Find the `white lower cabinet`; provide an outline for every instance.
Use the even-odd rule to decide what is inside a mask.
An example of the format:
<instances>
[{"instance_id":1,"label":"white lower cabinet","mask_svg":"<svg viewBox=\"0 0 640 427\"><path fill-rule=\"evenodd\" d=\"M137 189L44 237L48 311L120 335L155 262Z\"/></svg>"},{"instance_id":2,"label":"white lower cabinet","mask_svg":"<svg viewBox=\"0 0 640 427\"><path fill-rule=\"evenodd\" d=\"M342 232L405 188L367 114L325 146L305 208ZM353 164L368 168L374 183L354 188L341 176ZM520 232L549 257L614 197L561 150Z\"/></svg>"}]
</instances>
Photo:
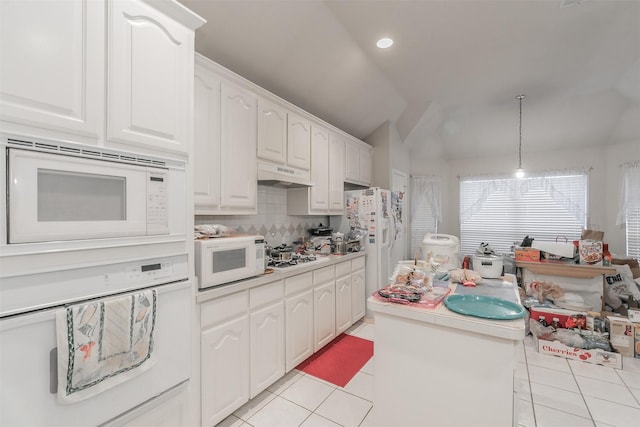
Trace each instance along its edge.
<instances>
[{"instance_id":1,"label":"white lower cabinet","mask_svg":"<svg viewBox=\"0 0 640 427\"><path fill-rule=\"evenodd\" d=\"M313 337L314 331L314 301L312 284L313 280L312 273L310 272L285 279L285 303L286 365L285 369L287 373L314 353Z\"/></svg>"},{"instance_id":2,"label":"white lower cabinet","mask_svg":"<svg viewBox=\"0 0 640 427\"><path fill-rule=\"evenodd\" d=\"M351 261L351 288L352 294L351 305L352 323L355 323L365 316L366 308L366 300L367 298L365 284L365 257L363 256L356 258Z\"/></svg>"},{"instance_id":3,"label":"white lower cabinet","mask_svg":"<svg viewBox=\"0 0 640 427\"><path fill-rule=\"evenodd\" d=\"M330 266L313 271L313 278L314 287L313 291L314 323L314 351L317 351L336 337L336 326L335 309L336 305L335 292L335 281L334 266Z\"/></svg>"},{"instance_id":4,"label":"white lower cabinet","mask_svg":"<svg viewBox=\"0 0 640 427\"><path fill-rule=\"evenodd\" d=\"M249 334L248 292L244 291L204 303L201 307L201 419L202 426L214 426L249 400L249 351L250 347Z\"/></svg>"},{"instance_id":5,"label":"white lower cabinet","mask_svg":"<svg viewBox=\"0 0 640 427\"><path fill-rule=\"evenodd\" d=\"M253 398L285 374L285 315L283 298L284 294L284 281L279 281L250 290L250 398Z\"/></svg>"},{"instance_id":6,"label":"white lower cabinet","mask_svg":"<svg viewBox=\"0 0 640 427\"><path fill-rule=\"evenodd\" d=\"M260 286L210 300L200 304L201 425L208 427L214 426L326 345L364 315L364 256L271 282Z\"/></svg>"},{"instance_id":7,"label":"white lower cabinet","mask_svg":"<svg viewBox=\"0 0 640 427\"><path fill-rule=\"evenodd\" d=\"M336 278L335 283L335 291L336 335L338 335L347 330L352 324L352 287L351 264L351 260L335 265L335 274Z\"/></svg>"}]
</instances>

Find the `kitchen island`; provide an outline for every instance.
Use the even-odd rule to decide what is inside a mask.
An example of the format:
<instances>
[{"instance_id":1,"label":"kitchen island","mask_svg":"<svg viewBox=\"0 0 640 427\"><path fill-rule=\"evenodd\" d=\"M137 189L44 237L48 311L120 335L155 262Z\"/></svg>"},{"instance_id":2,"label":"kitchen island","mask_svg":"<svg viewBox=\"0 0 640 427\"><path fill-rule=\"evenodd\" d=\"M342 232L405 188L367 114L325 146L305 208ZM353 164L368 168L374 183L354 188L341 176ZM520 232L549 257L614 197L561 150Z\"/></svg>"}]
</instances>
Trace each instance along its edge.
<instances>
[{"instance_id":1,"label":"kitchen island","mask_svg":"<svg viewBox=\"0 0 640 427\"><path fill-rule=\"evenodd\" d=\"M516 360L516 347L525 337L525 324L523 319L509 320L489 320L454 313L441 304L434 309L416 308L397 304L380 302L371 297L367 301L368 309L375 314L375 333L374 350L375 360L373 417L376 426L400 425L404 427L433 426L456 426L493 427L518 426Z\"/></svg>"}]
</instances>

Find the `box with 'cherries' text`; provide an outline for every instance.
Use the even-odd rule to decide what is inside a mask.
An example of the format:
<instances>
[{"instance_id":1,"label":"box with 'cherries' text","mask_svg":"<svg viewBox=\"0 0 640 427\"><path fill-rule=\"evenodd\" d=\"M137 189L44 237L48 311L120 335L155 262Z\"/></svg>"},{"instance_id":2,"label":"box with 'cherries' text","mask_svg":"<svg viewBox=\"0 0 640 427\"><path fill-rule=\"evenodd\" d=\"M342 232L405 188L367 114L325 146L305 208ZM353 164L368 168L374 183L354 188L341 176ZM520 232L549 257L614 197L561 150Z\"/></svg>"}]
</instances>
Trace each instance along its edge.
<instances>
[{"instance_id":1,"label":"box with 'cherries' text","mask_svg":"<svg viewBox=\"0 0 640 427\"><path fill-rule=\"evenodd\" d=\"M622 369L622 362L623 356L618 353L610 352L598 349L582 349L567 346L557 341L549 341L540 339L533 335L535 345L539 353L546 354L589 363L602 365L618 369Z\"/></svg>"}]
</instances>

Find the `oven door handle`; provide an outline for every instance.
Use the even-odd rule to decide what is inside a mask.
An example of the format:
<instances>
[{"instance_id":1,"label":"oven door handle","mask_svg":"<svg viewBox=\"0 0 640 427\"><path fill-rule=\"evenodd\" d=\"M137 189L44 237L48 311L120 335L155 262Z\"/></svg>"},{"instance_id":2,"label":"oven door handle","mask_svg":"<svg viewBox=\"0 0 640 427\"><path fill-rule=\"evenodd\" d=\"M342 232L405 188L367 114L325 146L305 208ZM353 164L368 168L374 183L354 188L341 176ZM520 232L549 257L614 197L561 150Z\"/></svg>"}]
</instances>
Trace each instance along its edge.
<instances>
[{"instance_id":1,"label":"oven door handle","mask_svg":"<svg viewBox=\"0 0 640 427\"><path fill-rule=\"evenodd\" d=\"M50 372L50 380L49 384L51 389L49 390L51 394L57 394L58 384L58 360L57 347L54 347L50 352L49 356Z\"/></svg>"}]
</instances>

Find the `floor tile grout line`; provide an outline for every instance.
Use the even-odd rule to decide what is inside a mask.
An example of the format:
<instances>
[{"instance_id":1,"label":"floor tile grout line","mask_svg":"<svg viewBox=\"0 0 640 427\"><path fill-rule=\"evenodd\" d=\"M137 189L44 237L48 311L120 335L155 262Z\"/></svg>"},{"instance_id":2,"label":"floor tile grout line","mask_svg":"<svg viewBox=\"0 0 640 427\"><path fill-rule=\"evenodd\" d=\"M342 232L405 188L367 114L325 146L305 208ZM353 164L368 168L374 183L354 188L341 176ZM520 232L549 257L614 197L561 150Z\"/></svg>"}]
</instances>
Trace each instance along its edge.
<instances>
[{"instance_id":1,"label":"floor tile grout line","mask_svg":"<svg viewBox=\"0 0 640 427\"><path fill-rule=\"evenodd\" d=\"M524 346L524 353L528 384L531 407L531 409L533 416L534 426L537 426L537 421L534 401L533 398L532 383L529 369L528 354L526 350L526 345L523 339L522 345Z\"/></svg>"},{"instance_id":2,"label":"floor tile grout line","mask_svg":"<svg viewBox=\"0 0 640 427\"><path fill-rule=\"evenodd\" d=\"M589 414L590 418L595 426L596 425L596 421L592 412L586 400L585 395L580 384L577 379L572 365L569 362L569 368L574 378L574 380L580 392L580 396Z\"/></svg>"}]
</instances>

